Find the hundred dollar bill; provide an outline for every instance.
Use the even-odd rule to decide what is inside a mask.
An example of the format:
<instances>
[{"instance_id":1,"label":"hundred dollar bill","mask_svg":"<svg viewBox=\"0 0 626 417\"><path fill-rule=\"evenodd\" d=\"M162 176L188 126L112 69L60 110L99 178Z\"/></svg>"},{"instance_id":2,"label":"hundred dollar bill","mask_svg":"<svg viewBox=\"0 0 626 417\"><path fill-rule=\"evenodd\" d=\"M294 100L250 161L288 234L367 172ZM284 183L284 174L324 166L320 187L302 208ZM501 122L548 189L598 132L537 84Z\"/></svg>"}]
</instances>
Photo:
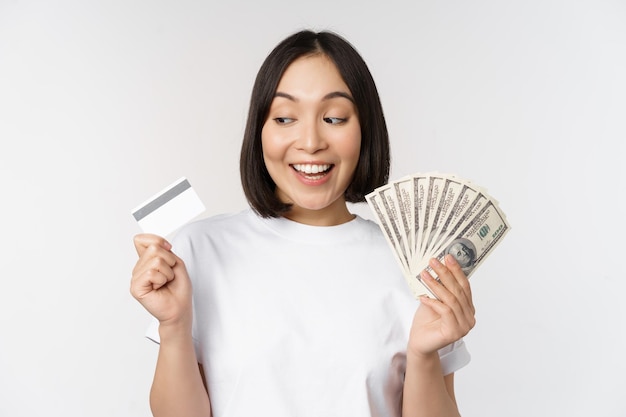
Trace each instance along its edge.
<instances>
[{"instance_id":1,"label":"hundred dollar bill","mask_svg":"<svg viewBox=\"0 0 626 417\"><path fill-rule=\"evenodd\" d=\"M467 226L475 221L475 217L484 207L484 206L490 202L489 196L479 193L474 200L457 221L455 225L449 229L446 236L442 236L437 245L431 248L429 258L435 254L451 239L458 235L459 231L465 229Z\"/></svg>"},{"instance_id":2,"label":"hundred dollar bill","mask_svg":"<svg viewBox=\"0 0 626 417\"><path fill-rule=\"evenodd\" d=\"M400 247L402 256L406 261L407 266L410 266L411 253L408 242L409 238L405 232L404 224L402 219L400 202L396 198L397 194L393 185L387 185L378 188L377 190L384 209L383 213L390 224L394 239Z\"/></svg>"},{"instance_id":3,"label":"hundred dollar bill","mask_svg":"<svg viewBox=\"0 0 626 417\"><path fill-rule=\"evenodd\" d=\"M458 180L458 183L452 188L456 188L460 185L461 189L454 192L458 194L447 214L443 212L437 222L437 236L429 238L429 247L433 250L437 248L459 228L459 223L471 217L473 212L468 210L474 209L474 214L476 209L480 208L480 205L476 206L479 196L484 196L470 184L464 180Z\"/></svg>"},{"instance_id":4,"label":"hundred dollar bill","mask_svg":"<svg viewBox=\"0 0 626 417\"><path fill-rule=\"evenodd\" d=\"M387 242L391 248L395 258L399 265L407 283L413 295L417 298L424 295L434 298L434 294L418 279L410 272L409 263L409 259L402 251L402 245L398 242L396 233L394 232L385 210L383 210L384 200L379 194L380 188L366 196L366 201L372 209L379 225Z\"/></svg>"},{"instance_id":5,"label":"hundred dollar bill","mask_svg":"<svg viewBox=\"0 0 626 417\"><path fill-rule=\"evenodd\" d=\"M414 222L413 220L414 227L412 231L413 250L412 251L414 258L419 256L422 238L424 213L426 209L426 200L427 188L429 179L427 175L416 174L413 178L413 210Z\"/></svg>"},{"instance_id":6,"label":"hundred dollar bill","mask_svg":"<svg viewBox=\"0 0 626 417\"><path fill-rule=\"evenodd\" d=\"M508 231L510 227L496 200L489 196L486 190L467 180L459 178L452 174L429 172L410 175L378 188L365 197L375 216L384 236L401 268L404 276L416 298L422 295L433 296L432 291L421 281L420 272L425 269L435 275L428 265L428 261L434 257L442 261L447 253L453 254L468 276L481 264Z\"/></svg>"},{"instance_id":7,"label":"hundred dollar bill","mask_svg":"<svg viewBox=\"0 0 626 417\"><path fill-rule=\"evenodd\" d=\"M419 255L423 258L428 248L428 237L432 228L433 219L442 194L443 187L445 182L445 178L443 178L437 174L429 175L428 190L426 198L426 206L424 214L422 235L421 240L421 245Z\"/></svg>"},{"instance_id":8,"label":"hundred dollar bill","mask_svg":"<svg viewBox=\"0 0 626 417\"><path fill-rule=\"evenodd\" d=\"M468 222L464 228L459 230L459 234L455 236L444 244L439 252L431 256L437 258L440 262L444 262L445 255L450 254L455 258L464 272L468 277L472 275L474 271L489 255L511 228L505 217L496 205L491 201L487 201L480 211L478 211L472 221ZM422 268L429 272L433 277L438 278L435 272L425 261Z\"/></svg>"},{"instance_id":9,"label":"hundred dollar bill","mask_svg":"<svg viewBox=\"0 0 626 417\"><path fill-rule=\"evenodd\" d=\"M379 225L387 242L391 248L402 269L408 272L409 268L409 257L405 252L402 244L399 240L398 232L394 231L394 227L386 214L386 210L384 208L384 200L376 190L375 190L366 196L366 201L372 209Z\"/></svg>"},{"instance_id":10,"label":"hundred dollar bill","mask_svg":"<svg viewBox=\"0 0 626 417\"><path fill-rule=\"evenodd\" d=\"M412 177L404 177L394 182L393 185L396 195L396 200L398 203L400 214L405 236L407 241L409 256L412 257L413 253L414 244L413 240L414 236L411 230L414 230L413 201L413 196Z\"/></svg>"},{"instance_id":11,"label":"hundred dollar bill","mask_svg":"<svg viewBox=\"0 0 626 417\"><path fill-rule=\"evenodd\" d=\"M440 238L443 226L448 218L451 214L455 204L463 188L463 182L451 175L442 174L441 178L443 184L440 198L435 203L434 213L429 220L429 226L425 231L428 235L422 237L425 247L423 251L423 255L427 253Z\"/></svg>"}]
</instances>

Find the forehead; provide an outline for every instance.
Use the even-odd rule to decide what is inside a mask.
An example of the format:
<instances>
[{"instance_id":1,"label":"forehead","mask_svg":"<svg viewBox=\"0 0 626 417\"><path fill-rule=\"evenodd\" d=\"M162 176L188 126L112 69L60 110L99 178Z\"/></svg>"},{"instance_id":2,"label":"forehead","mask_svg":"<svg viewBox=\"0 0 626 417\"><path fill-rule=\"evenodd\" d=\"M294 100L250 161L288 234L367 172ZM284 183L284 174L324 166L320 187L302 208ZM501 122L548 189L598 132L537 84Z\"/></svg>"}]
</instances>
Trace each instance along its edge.
<instances>
[{"instance_id":1,"label":"forehead","mask_svg":"<svg viewBox=\"0 0 626 417\"><path fill-rule=\"evenodd\" d=\"M322 96L335 91L350 93L349 89L336 66L326 55L320 54L301 57L291 63L284 72L277 87L277 92L284 92L293 95L307 97Z\"/></svg>"}]
</instances>

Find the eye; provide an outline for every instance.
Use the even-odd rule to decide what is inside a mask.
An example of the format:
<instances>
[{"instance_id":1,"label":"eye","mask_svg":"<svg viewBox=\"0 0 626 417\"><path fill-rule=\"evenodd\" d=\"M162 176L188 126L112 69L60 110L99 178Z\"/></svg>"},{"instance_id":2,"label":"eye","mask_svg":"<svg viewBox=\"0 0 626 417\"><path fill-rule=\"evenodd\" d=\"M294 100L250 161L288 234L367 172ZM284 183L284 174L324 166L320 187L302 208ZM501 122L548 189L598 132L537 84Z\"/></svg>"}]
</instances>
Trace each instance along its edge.
<instances>
[{"instance_id":1,"label":"eye","mask_svg":"<svg viewBox=\"0 0 626 417\"><path fill-rule=\"evenodd\" d=\"M332 124L341 124L346 122L347 120L347 118L330 117L326 117L323 119L325 123Z\"/></svg>"},{"instance_id":2,"label":"eye","mask_svg":"<svg viewBox=\"0 0 626 417\"><path fill-rule=\"evenodd\" d=\"M277 124L281 125L285 125L293 122L296 119L285 117L277 117L273 119Z\"/></svg>"}]
</instances>

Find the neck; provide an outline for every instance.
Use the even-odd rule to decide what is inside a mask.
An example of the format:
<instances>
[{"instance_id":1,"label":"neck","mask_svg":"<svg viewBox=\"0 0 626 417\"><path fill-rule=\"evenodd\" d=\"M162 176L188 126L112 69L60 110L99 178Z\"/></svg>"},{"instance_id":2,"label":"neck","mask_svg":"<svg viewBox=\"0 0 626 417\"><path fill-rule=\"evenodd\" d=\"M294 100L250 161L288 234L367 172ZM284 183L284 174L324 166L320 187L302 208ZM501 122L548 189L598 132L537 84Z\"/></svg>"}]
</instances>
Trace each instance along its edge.
<instances>
[{"instance_id":1,"label":"neck","mask_svg":"<svg viewBox=\"0 0 626 417\"><path fill-rule=\"evenodd\" d=\"M296 222L314 226L336 226L353 220L356 216L349 211L344 201L342 204L332 206L317 210L312 210L299 207L294 205L284 216L284 217Z\"/></svg>"}]
</instances>

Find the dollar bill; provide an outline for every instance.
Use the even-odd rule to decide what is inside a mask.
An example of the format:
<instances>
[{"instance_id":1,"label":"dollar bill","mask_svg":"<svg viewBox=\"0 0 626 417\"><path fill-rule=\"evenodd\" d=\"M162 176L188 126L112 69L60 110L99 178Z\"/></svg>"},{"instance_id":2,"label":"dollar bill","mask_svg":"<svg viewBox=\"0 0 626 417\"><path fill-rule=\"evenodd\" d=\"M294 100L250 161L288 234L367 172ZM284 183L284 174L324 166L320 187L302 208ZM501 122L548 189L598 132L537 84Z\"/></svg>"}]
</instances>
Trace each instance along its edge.
<instances>
[{"instance_id":1,"label":"dollar bill","mask_svg":"<svg viewBox=\"0 0 626 417\"><path fill-rule=\"evenodd\" d=\"M391 227L391 231L393 232L394 242L396 242L400 249L402 257L406 260L407 266L411 258L411 252L408 241L409 241L409 237L405 232L404 222L402 220L401 210L403 206L401 204L397 199L397 193L392 183L391 185L380 187L378 193L384 209L383 214L387 220Z\"/></svg>"},{"instance_id":2,"label":"dollar bill","mask_svg":"<svg viewBox=\"0 0 626 417\"><path fill-rule=\"evenodd\" d=\"M366 195L366 200L374 214L377 222L380 227L387 242L392 249L396 259L403 269L410 270L409 265L410 259L407 253L405 253L402 243L399 240L398 232L394 228L384 207L384 198L376 191Z\"/></svg>"},{"instance_id":3,"label":"dollar bill","mask_svg":"<svg viewBox=\"0 0 626 417\"><path fill-rule=\"evenodd\" d=\"M424 214L426 210L426 205L427 191L429 179L427 175L422 176L413 176L413 202L414 228L412 232L413 252L414 256L418 257L420 252L423 230L423 224Z\"/></svg>"},{"instance_id":4,"label":"dollar bill","mask_svg":"<svg viewBox=\"0 0 626 417\"><path fill-rule=\"evenodd\" d=\"M412 214L413 212L413 186L412 177L405 177L393 183L393 185L396 195L396 199L398 203L404 234L405 235L408 247L409 256L413 256L414 241L413 243L414 236L411 230L414 230L414 226L413 222L415 218Z\"/></svg>"},{"instance_id":5,"label":"dollar bill","mask_svg":"<svg viewBox=\"0 0 626 417\"><path fill-rule=\"evenodd\" d=\"M444 257L449 254L453 256L459 264L466 275L470 277L476 269L487 257L491 252L500 242L510 229L509 225L506 218L492 201L488 201L480 211L475 216L472 221L466 224L465 228L461 229L458 235L447 241L437 253L432 253L429 258L437 258L440 262L444 262ZM425 260L425 264L423 269L427 270L433 277L437 278L435 271L427 264L428 260Z\"/></svg>"},{"instance_id":6,"label":"dollar bill","mask_svg":"<svg viewBox=\"0 0 626 417\"><path fill-rule=\"evenodd\" d=\"M484 261L511 228L497 201L487 193L487 190L469 181L447 173L428 172L409 175L378 188L367 195L366 199L415 297L423 295L435 296L421 280L420 274L424 269L437 276L428 265L430 258L436 258L443 261L446 254L452 254L462 267L468 277L473 274L474 270Z\"/></svg>"},{"instance_id":7,"label":"dollar bill","mask_svg":"<svg viewBox=\"0 0 626 417\"><path fill-rule=\"evenodd\" d=\"M460 220L463 219L468 209L472 207L480 193L474 189L469 184L459 181L462 185L454 202L449 212L445 217L445 219L440 219L437 226L438 232L436 236L430 239L431 246L436 247L441 244L441 240L448 236L452 233L451 229L455 228Z\"/></svg>"},{"instance_id":8,"label":"dollar bill","mask_svg":"<svg viewBox=\"0 0 626 417\"><path fill-rule=\"evenodd\" d=\"M443 183L440 198L436 201L429 220L429 224L425 231L422 239L426 248L432 248L434 244L438 241L441 235L443 226L451 214L459 195L463 188L463 182L450 174L439 179ZM420 254L423 258L424 253Z\"/></svg>"},{"instance_id":9,"label":"dollar bill","mask_svg":"<svg viewBox=\"0 0 626 417\"><path fill-rule=\"evenodd\" d=\"M446 179L444 177L437 175L429 175L428 180L428 190L426 196L421 243L419 255L423 257L428 247L428 240L432 227L434 217L441 199L442 191Z\"/></svg>"}]
</instances>

